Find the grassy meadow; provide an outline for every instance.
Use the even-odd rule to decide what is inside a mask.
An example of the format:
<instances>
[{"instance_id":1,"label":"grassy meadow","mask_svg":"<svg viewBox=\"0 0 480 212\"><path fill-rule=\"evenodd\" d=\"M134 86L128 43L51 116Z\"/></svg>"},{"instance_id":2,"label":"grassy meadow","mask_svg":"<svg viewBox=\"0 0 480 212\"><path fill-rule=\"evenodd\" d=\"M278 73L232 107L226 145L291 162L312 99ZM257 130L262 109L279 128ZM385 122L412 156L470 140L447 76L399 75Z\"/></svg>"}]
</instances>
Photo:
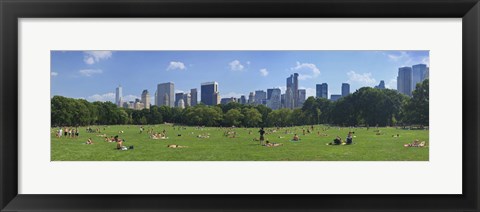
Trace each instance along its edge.
<instances>
[{"instance_id":1,"label":"grassy meadow","mask_svg":"<svg viewBox=\"0 0 480 212\"><path fill-rule=\"evenodd\" d=\"M261 146L259 141L253 140L259 137L258 128L229 128L177 126L164 124L158 125L143 126L144 131L140 134L140 126L130 125L104 126L92 126L92 130L99 128L100 132L88 133L85 127L78 127L79 134L77 138L56 137L55 133L58 128L51 128L51 161L58 161L429 161L429 130L412 130L388 127L384 128L341 128L315 125L313 131L310 126L302 126L286 128L265 128L266 133L265 140L284 145L276 147L269 147ZM116 143L104 142L104 137L98 136L104 134L109 137L117 135L125 141L123 145L128 147L133 145L135 149L126 151L116 150ZM326 145L339 135L344 141L349 131L354 131L353 145L342 145L338 146ZM168 139L162 140L151 139L148 132L151 128L155 132L166 131ZM416 139L427 142L427 147L403 147L405 143L410 143ZM302 140L295 142L290 141L296 132ZM170 144L175 144L188 147L186 148L166 148ZM94 144L89 145L85 144L88 138L92 138ZM197 138L200 134L209 136L209 138ZM230 136L225 136L225 132L230 132ZM399 133L400 137L391 137ZM236 135L233 139L233 131ZM305 135L302 133L305 128Z\"/></svg>"}]
</instances>

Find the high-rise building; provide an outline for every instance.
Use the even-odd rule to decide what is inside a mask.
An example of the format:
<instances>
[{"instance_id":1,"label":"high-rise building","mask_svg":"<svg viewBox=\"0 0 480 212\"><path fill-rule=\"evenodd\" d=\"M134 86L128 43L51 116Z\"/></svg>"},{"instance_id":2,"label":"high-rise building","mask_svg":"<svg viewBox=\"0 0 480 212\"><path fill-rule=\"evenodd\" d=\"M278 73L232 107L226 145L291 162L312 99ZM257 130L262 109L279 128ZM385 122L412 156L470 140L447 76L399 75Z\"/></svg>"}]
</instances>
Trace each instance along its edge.
<instances>
[{"instance_id":1,"label":"high-rise building","mask_svg":"<svg viewBox=\"0 0 480 212\"><path fill-rule=\"evenodd\" d=\"M285 104L286 100L286 95L285 94L281 94L281 104L280 108L286 108Z\"/></svg>"},{"instance_id":2,"label":"high-rise building","mask_svg":"<svg viewBox=\"0 0 480 212\"><path fill-rule=\"evenodd\" d=\"M218 90L218 83L216 82L207 82L201 84L201 102L206 105L215 105L219 104L219 98L220 96Z\"/></svg>"},{"instance_id":3,"label":"high-rise building","mask_svg":"<svg viewBox=\"0 0 480 212\"><path fill-rule=\"evenodd\" d=\"M376 89L385 89L385 85L384 80L381 80L379 84L380 85L375 86Z\"/></svg>"},{"instance_id":4,"label":"high-rise building","mask_svg":"<svg viewBox=\"0 0 480 212\"><path fill-rule=\"evenodd\" d=\"M293 91L292 89L293 95L293 107L295 107L295 108L299 107L299 104L300 100L298 94L298 73L294 73L293 76Z\"/></svg>"},{"instance_id":5,"label":"high-rise building","mask_svg":"<svg viewBox=\"0 0 480 212\"><path fill-rule=\"evenodd\" d=\"M263 104L263 103L267 98L267 93L265 91L261 90L257 90L256 92L255 90L255 104L258 105Z\"/></svg>"},{"instance_id":6,"label":"high-rise building","mask_svg":"<svg viewBox=\"0 0 480 212\"><path fill-rule=\"evenodd\" d=\"M115 102L115 103L118 107L122 107L123 106L122 99L123 97L122 92L122 88L120 84L116 89Z\"/></svg>"},{"instance_id":7,"label":"high-rise building","mask_svg":"<svg viewBox=\"0 0 480 212\"><path fill-rule=\"evenodd\" d=\"M332 94L330 98L331 101L336 101L342 97L342 95L336 94Z\"/></svg>"},{"instance_id":8,"label":"high-rise building","mask_svg":"<svg viewBox=\"0 0 480 212\"><path fill-rule=\"evenodd\" d=\"M150 96L148 90L143 90L142 94L141 95L141 102L143 103L144 109L149 109L150 107Z\"/></svg>"},{"instance_id":9,"label":"high-rise building","mask_svg":"<svg viewBox=\"0 0 480 212\"><path fill-rule=\"evenodd\" d=\"M248 104L254 104L255 102L255 94L252 92L250 92L248 100Z\"/></svg>"},{"instance_id":10,"label":"high-rise building","mask_svg":"<svg viewBox=\"0 0 480 212\"><path fill-rule=\"evenodd\" d=\"M347 83L342 83L342 97L344 97L350 94L350 85Z\"/></svg>"},{"instance_id":11,"label":"high-rise building","mask_svg":"<svg viewBox=\"0 0 480 212\"><path fill-rule=\"evenodd\" d=\"M269 90L271 91L270 93L270 97L267 101L267 107L268 107L274 110L282 108L281 107L281 95L282 97L281 90L278 88L272 88L274 89L268 89L267 92L267 96Z\"/></svg>"},{"instance_id":12,"label":"high-rise building","mask_svg":"<svg viewBox=\"0 0 480 212\"><path fill-rule=\"evenodd\" d=\"M197 105L198 101L198 97L197 90L195 87L193 90L192 88L190 92L191 98L191 106L193 106Z\"/></svg>"},{"instance_id":13,"label":"high-rise building","mask_svg":"<svg viewBox=\"0 0 480 212\"><path fill-rule=\"evenodd\" d=\"M294 97L293 92L291 87L287 87L285 95L285 108L293 109L294 107L294 99L293 99Z\"/></svg>"},{"instance_id":14,"label":"high-rise building","mask_svg":"<svg viewBox=\"0 0 480 212\"><path fill-rule=\"evenodd\" d=\"M187 107L192 106L191 103L192 103L191 94L189 93L185 94L183 96L184 103L186 108Z\"/></svg>"},{"instance_id":15,"label":"high-rise building","mask_svg":"<svg viewBox=\"0 0 480 212\"><path fill-rule=\"evenodd\" d=\"M298 93L298 78L299 74L297 73L293 73L289 78L288 76L286 84L287 86L287 90L290 88L292 94L291 99L287 99L287 102L291 102L292 103L291 108L294 108L298 106L298 100L299 102Z\"/></svg>"},{"instance_id":16,"label":"high-rise building","mask_svg":"<svg viewBox=\"0 0 480 212\"><path fill-rule=\"evenodd\" d=\"M412 91L415 90L417 82L418 83L424 82L422 81L425 80L428 74L428 69L426 65L427 64L418 64L412 66Z\"/></svg>"},{"instance_id":17,"label":"high-rise building","mask_svg":"<svg viewBox=\"0 0 480 212\"><path fill-rule=\"evenodd\" d=\"M184 93L175 93L175 107L179 107L179 102L181 99L182 101L184 97Z\"/></svg>"},{"instance_id":18,"label":"high-rise building","mask_svg":"<svg viewBox=\"0 0 480 212\"><path fill-rule=\"evenodd\" d=\"M399 68L397 79L397 88L398 92L406 95L411 96L412 94L412 68L410 67L403 67Z\"/></svg>"},{"instance_id":19,"label":"high-rise building","mask_svg":"<svg viewBox=\"0 0 480 212\"><path fill-rule=\"evenodd\" d=\"M229 103L232 102L237 102L237 98L233 97L229 97L231 98L222 98L220 102L220 104L224 105Z\"/></svg>"},{"instance_id":20,"label":"high-rise building","mask_svg":"<svg viewBox=\"0 0 480 212\"><path fill-rule=\"evenodd\" d=\"M183 99L183 98L178 101L178 106L176 106L182 109L186 108L185 107L185 103Z\"/></svg>"},{"instance_id":21,"label":"high-rise building","mask_svg":"<svg viewBox=\"0 0 480 212\"><path fill-rule=\"evenodd\" d=\"M239 98L239 103L242 104L246 104L247 102L245 95L241 95L240 100Z\"/></svg>"},{"instance_id":22,"label":"high-rise building","mask_svg":"<svg viewBox=\"0 0 480 212\"><path fill-rule=\"evenodd\" d=\"M157 87L157 101L156 105L160 107L161 106L165 106L174 107L174 83L170 82L166 83L158 84Z\"/></svg>"},{"instance_id":23,"label":"high-rise building","mask_svg":"<svg viewBox=\"0 0 480 212\"><path fill-rule=\"evenodd\" d=\"M267 89L267 100L271 99L272 93L274 89Z\"/></svg>"},{"instance_id":24,"label":"high-rise building","mask_svg":"<svg viewBox=\"0 0 480 212\"><path fill-rule=\"evenodd\" d=\"M156 90L154 96L154 100L153 104L156 105L157 105L158 101L157 100L157 92Z\"/></svg>"},{"instance_id":25,"label":"high-rise building","mask_svg":"<svg viewBox=\"0 0 480 212\"><path fill-rule=\"evenodd\" d=\"M316 87L316 97L319 98L324 98L328 99L328 85L327 83L323 83L321 84L317 84Z\"/></svg>"},{"instance_id":26,"label":"high-rise building","mask_svg":"<svg viewBox=\"0 0 480 212\"><path fill-rule=\"evenodd\" d=\"M297 107L302 107L304 102L306 101L306 89L299 89L298 92L298 102Z\"/></svg>"}]
</instances>

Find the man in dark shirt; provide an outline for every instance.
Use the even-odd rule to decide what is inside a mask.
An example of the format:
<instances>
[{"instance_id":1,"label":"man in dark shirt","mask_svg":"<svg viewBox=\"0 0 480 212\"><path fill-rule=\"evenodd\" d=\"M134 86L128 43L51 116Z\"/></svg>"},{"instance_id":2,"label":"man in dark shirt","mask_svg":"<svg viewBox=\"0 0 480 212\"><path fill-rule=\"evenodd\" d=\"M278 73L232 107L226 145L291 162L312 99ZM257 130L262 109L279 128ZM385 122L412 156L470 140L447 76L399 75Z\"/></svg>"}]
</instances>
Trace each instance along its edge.
<instances>
[{"instance_id":1,"label":"man in dark shirt","mask_svg":"<svg viewBox=\"0 0 480 212\"><path fill-rule=\"evenodd\" d=\"M263 127L259 130L260 136L260 144L263 145L264 145L264 136L265 132Z\"/></svg>"}]
</instances>

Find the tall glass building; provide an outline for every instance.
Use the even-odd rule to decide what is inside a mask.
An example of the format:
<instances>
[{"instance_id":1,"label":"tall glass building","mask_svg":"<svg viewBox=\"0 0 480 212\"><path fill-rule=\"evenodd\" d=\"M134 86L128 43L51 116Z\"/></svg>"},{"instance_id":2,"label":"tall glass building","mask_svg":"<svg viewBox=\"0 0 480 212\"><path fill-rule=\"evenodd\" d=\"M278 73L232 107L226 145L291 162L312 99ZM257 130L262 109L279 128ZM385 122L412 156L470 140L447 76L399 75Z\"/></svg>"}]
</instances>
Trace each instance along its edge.
<instances>
[{"instance_id":1,"label":"tall glass building","mask_svg":"<svg viewBox=\"0 0 480 212\"><path fill-rule=\"evenodd\" d=\"M328 99L328 85L327 83L324 83L320 84L316 84L316 97L319 98L323 98Z\"/></svg>"},{"instance_id":2,"label":"tall glass building","mask_svg":"<svg viewBox=\"0 0 480 212\"><path fill-rule=\"evenodd\" d=\"M412 94L412 68L410 67L403 67L399 68L397 79L397 88L398 92L406 95L411 96Z\"/></svg>"},{"instance_id":3,"label":"tall glass building","mask_svg":"<svg viewBox=\"0 0 480 212\"><path fill-rule=\"evenodd\" d=\"M166 83L158 84L157 87L157 101L156 105L160 107L161 106L165 106L174 107L174 83L170 82Z\"/></svg>"},{"instance_id":4,"label":"tall glass building","mask_svg":"<svg viewBox=\"0 0 480 212\"><path fill-rule=\"evenodd\" d=\"M217 82L207 82L201 84L201 102L206 105L215 105L219 104L218 84Z\"/></svg>"},{"instance_id":5,"label":"tall glass building","mask_svg":"<svg viewBox=\"0 0 480 212\"><path fill-rule=\"evenodd\" d=\"M342 97L344 97L350 94L350 85L347 83L342 83Z\"/></svg>"}]
</instances>

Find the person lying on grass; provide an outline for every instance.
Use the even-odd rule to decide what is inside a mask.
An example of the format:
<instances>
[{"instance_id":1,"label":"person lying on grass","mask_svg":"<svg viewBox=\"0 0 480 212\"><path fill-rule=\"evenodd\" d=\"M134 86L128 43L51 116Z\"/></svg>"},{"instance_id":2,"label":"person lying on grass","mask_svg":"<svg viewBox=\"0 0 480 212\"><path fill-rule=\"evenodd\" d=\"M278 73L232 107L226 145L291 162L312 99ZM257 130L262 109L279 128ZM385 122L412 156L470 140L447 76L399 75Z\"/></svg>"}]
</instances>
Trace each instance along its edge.
<instances>
[{"instance_id":1,"label":"person lying on grass","mask_svg":"<svg viewBox=\"0 0 480 212\"><path fill-rule=\"evenodd\" d=\"M164 135L166 134L160 133L155 133L150 135L151 139L157 139L155 140L160 139L167 139L169 138Z\"/></svg>"},{"instance_id":2,"label":"person lying on grass","mask_svg":"<svg viewBox=\"0 0 480 212\"><path fill-rule=\"evenodd\" d=\"M329 145L341 145L342 143L342 142L341 138L337 135L335 139L334 138L333 142L326 144Z\"/></svg>"},{"instance_id":3,"label":"person lying on grass","mask_svg":"<svg viewBox=\"0 0 480 212\"><path fill-rule=\"evenodd\" d=\"M174 144L167 145L168 148L186 148L189 146L182 146Z\"/></svg>"},{"instance_id":4,"label":"person lying on grass","mask_svg":"<svg viewBox=\"0 0 480 212\"><path fill-rule=\"evenodd\" d=\"M207 134L200 134L196 137L199 138L209 138L209 135Z\"/></svg>"},{"instance_id":5,"label":"person lying on grass","mask_svg":"<svg viewBox=\"0 0 480 212\"><path fill-rule=\"evenodd\" d=\"M271 143L267 140L265 144L261 146L270 147L275 147L283 145L284 144L278 143Z\"/></svg>"},{"instance_id":6,"label":"person lying on grass","mask_svg":"<svg viewBox=\"0 0 480 212\"><path fill-rule=\"evenodd\" d=\"M413 143L404 144L404 147L426 147L426 142L424 141L421 142L417 139L412 142Z\"/></svg>"}]
</instances>

